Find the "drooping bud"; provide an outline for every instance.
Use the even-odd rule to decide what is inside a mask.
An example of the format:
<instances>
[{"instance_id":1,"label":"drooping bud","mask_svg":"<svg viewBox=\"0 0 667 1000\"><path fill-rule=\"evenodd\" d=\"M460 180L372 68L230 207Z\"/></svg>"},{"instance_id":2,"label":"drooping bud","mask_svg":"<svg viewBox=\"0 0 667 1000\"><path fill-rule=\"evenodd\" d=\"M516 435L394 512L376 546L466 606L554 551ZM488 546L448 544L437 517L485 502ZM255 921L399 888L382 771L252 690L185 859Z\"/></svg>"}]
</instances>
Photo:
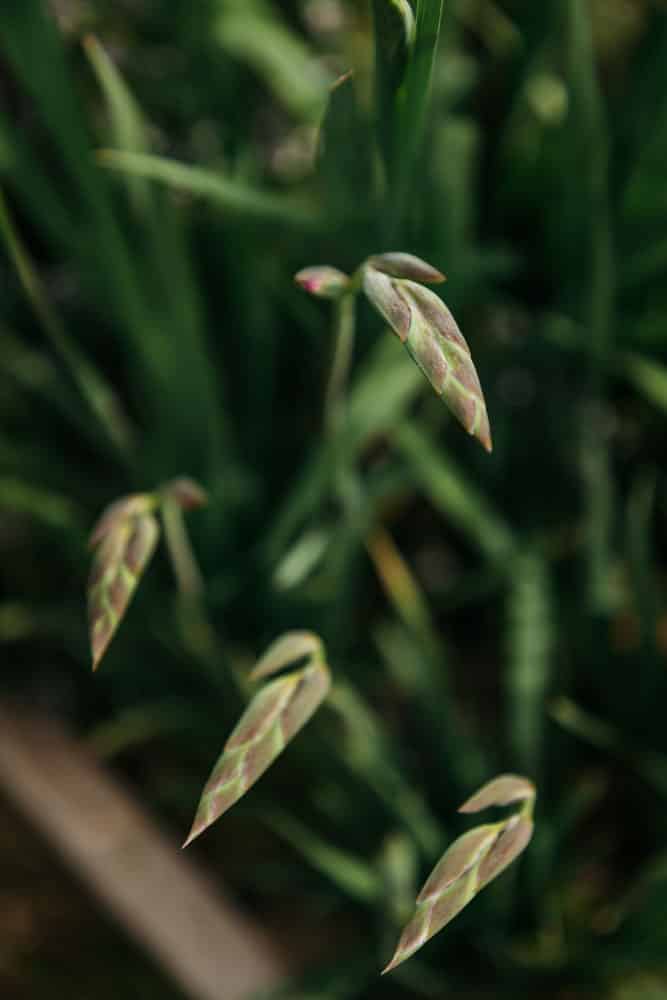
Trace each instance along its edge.
<instances>
[{"instance_id":1,"label":"drooping bud","mask_svg":"<svg viewBox=\"0 0 667 1000\"><path fill-rule=\"evenodd\" d=\"M161 490L162 495L173 499L185 511L193 510L205 506L208 502L208 495L204 489L193 480L186 477L181 477L168 482Z\"/></svg>"},{"instance_id":2,"label":"drooping bud","mask_svg":"<svg viewBox=\"0 0 667 1000\"><path fill-rule=\"evenodd\" d=\"M349 278L343 271L324 265L305 268L301 270L296 274L294 279L297 284L308 293L317 297L332 299L337 299L349 288Z\"/></svg>"},{"instance_id":3,"label":"drooping bud","mask_svg":"<svg viewBox=\"0 0 667 1000\"><path fill-rule=\"evenodd\" d=\"M413 359L425 374L438 395L442 397L458 420L470 434L476 437L487 451L493 450L485 401L468 346L448 308L436 294L411 279L389 275L387 269L404 273L427 270L432 281L442 277L439 272L410 255L390 254L383 257L370 258L363 268L363 287L366 295L406 346ZM384 271L374 265L378 259Z\"/></svg>"},{"instance_id":4,"label":"drooping bud","mask_svg":"<svg viewBox=\"0 0 667 1000\"><path fill-rule=\"evenodd\" d=\"M368 263L375 269L393 277L429 283L440 283L446 281L446 276L440 271L414 255L400 252L391 252L370 257Z\"/></svg>"}]
</instances>

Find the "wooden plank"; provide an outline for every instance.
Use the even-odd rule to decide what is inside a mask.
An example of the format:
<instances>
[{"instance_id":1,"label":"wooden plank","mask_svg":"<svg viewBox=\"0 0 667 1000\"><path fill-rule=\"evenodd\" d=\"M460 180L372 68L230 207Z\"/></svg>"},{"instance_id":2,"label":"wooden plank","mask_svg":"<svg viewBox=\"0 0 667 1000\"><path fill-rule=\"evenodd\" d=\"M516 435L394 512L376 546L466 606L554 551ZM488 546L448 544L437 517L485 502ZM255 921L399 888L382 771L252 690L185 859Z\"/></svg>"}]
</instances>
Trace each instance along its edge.
<instances>
[{"instance_id":1,"label":"wooden plank","mask_svg":"<svg viewBox=\"0 0 667 1000\"><path fill-rule=\"evenodd\" d=\"M39 829L120 923L161 964L192 1000L242 1000L258 990L277 985L286 973L284 962L261 930L224 898L181 852L177 841L164 835L112 775L97 762L88 749L70 737L57 721L0 704L0 785L33 825Z\"/></svg>"}]
</instances>

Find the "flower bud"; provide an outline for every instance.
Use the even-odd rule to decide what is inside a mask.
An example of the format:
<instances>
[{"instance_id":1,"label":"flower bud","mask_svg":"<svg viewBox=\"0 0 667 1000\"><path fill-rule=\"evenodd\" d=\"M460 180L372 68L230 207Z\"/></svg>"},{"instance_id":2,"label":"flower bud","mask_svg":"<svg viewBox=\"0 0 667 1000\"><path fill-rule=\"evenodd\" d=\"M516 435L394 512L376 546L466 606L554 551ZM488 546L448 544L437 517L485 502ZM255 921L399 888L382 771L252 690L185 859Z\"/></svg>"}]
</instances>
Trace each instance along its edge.
<instances>
[{"instance_id":1,"label":"flower bud","mask_svg":"<svg viewBox=\"0 0 667 1000\"><path fill-rule=\"evenodd\" d=\"M487 452L492 450L489 422L481 386L466 342L449 310L435 293L407 277L408 274L418 274L425 280L441 280L443 276L419 259L407 254L393 253L370 258L363 267L363 289L369 300L405 345L413 359L426 376L435 390L444 400L454 415L470 434L476 436Z\"/></svg>"},{"instance_id":2,"label":"flower bud","mask_svg":"<svg viewBox=\"0 0 667 1000\"><path fill-rule=\"evenodd\" d=\"M446 280L446 276L438 270L416 256L400 252L391 252L370 257L368 263L376 270L393 277L429 283L440 283Z\"/></svg>"},{"instance_id":3,"label":"flower bud","mask_svg":"<svg viewBox=\"0 0 667 1000\"><path fill-rule=\"evenodd\" d=\"M208 495L202 487L191 479L184 477L180 477L169 482L162 489L163 495L170 497L185 511L196 509L205 506L208 502Z\"/></svg>"},{"instance_id":4,"label":"flower bud","mask_svg":"<svg viewBox=\"0 0 667 1000\"><path fill-rule=\"evenodd\" d=\"M295 275L295 282L308 293L317 297L332 299L338 299L349 287L349 277L341 271L329 266L315 266L303 269Z\"/></svg>"}]
</instances>

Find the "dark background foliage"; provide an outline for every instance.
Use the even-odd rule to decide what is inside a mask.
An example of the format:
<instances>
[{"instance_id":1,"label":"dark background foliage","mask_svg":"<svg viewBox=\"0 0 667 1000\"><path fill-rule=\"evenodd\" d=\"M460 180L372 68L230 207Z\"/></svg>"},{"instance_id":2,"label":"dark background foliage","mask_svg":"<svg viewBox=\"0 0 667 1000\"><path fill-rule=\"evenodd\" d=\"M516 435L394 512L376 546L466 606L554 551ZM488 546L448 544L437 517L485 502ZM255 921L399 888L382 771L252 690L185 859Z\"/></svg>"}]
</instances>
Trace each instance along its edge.
<instances>
[{"instance_id":1,"label":"dark background foliage","mask_svg":"<svg viewBox=\"0 0 667 1000\"><path fill-rule=\"evenodd\" d=\"M0 17L0 221L7 251L0 259L0 633L3 691L59 713L88 738L168 825L186 830L204 778L241 706L237 679L271 639L288 628L313 628L326 642L339 694L244 801L209 834L199 851L239 899L266 922L288 926L293 945L319 920L336 949L323 947L284 997L540 996L648 999L667 992L667 809L665 526L666 297L667 11L661 0L450 0L445 11L424 138L403 200L388 199L372 144L373 21L367 3L240 0L53 0L5 0ZM490 458L461 431L378 318L362 306L346 418L333 439L322 436L323 395L333 348L329 308L294 288L291 275L309 263L354 268L368 253L398 249L417 253L449 275L443 293L469 341L486 395L496 448ZM212 502L188 520L207 587L196 606L178 593L167 560L158 555L98 676L90 677L84 607L87 532L101 508L120 495L187 474L206 485ZM422 877L460 826L454 809L480 781L511 769L538 781L537 835L525 858L398 974L377 980ZM166 985L108 927L81 919L79 895L62 876L79 945L59 965L38 943L8 952L7 979L35 999L141 989L141 997L165 996ZM354 66L357 102L330 115L326 145L314 170L316 136L331 81ZM80 42L91 31L99 38L137 103L102 86ZM39 886L49 865L26 837L31 864L9 843L2 866ZM209 172L147 179L136 173L138 157L150 153ZM382 879L383 891L370 901L354 889L353 860ZM113 390L122 418L100 419L100 383ZM129 160L96 157L99 148L124 149Z\"/></svg>"}]
</instances>

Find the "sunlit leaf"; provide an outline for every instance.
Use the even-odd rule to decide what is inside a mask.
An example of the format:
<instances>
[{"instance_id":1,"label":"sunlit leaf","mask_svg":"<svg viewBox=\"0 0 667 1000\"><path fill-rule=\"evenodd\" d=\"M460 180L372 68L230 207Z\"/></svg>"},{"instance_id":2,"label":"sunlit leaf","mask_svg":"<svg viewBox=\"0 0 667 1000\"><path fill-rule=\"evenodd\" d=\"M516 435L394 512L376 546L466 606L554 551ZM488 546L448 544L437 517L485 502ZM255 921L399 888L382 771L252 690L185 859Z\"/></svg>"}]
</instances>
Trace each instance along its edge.
<instances>
[{"instance_id":1,"label":"sunlit leaf","mask_svg":"<svg viewBox=\"0 0 667 1000\"><path fill-rule=\"evenodd\" d=\"M305 655L311 654L311 660L306 667L273 680L256 694L230 736L203 792L192 828L184 846L188 845L243 796L268 768L311 717L327 695L331 683L329 671L320 654L321 645L317 637L306 633L291 633L279 640L269 650L253 673L253 677L264 676Z\"/></svg>"},{"instance_id":2,"label":"sunlit leaf","mask_svg":"<svg viewBox=\"0 0 667 1000\"><path fill-rule=\"evenodd\" d=\"M448 923L473 899L476 894L510 865L529 843L533 832L532 811L536 792L533 784L525 778L513 775L503 775L486 784L461 807L461 812L476 812L491 806L502 806L517 802L523 802L521 811L498 823L480 826L462 835L448 849L433 870L417 898L416 912L403 931L394 955L384 972L389 972L407 959Z\"/></svg>"},{"instance_id":3,"label":"sunlit leaf","mask_svg":"<svg viewBox=\"0 0 667 1000\"><path fill-rule=\"evenodd\" d=\"M91 534L90 545L96 550L88 586L88 602L90 637L93 660L93 670L97 668L126 611L140 579L155 549L159 535L159 524L153 512L155 498L148 494L136 494L115 502L105 511Z\"/></svg>"}]
</instances>

